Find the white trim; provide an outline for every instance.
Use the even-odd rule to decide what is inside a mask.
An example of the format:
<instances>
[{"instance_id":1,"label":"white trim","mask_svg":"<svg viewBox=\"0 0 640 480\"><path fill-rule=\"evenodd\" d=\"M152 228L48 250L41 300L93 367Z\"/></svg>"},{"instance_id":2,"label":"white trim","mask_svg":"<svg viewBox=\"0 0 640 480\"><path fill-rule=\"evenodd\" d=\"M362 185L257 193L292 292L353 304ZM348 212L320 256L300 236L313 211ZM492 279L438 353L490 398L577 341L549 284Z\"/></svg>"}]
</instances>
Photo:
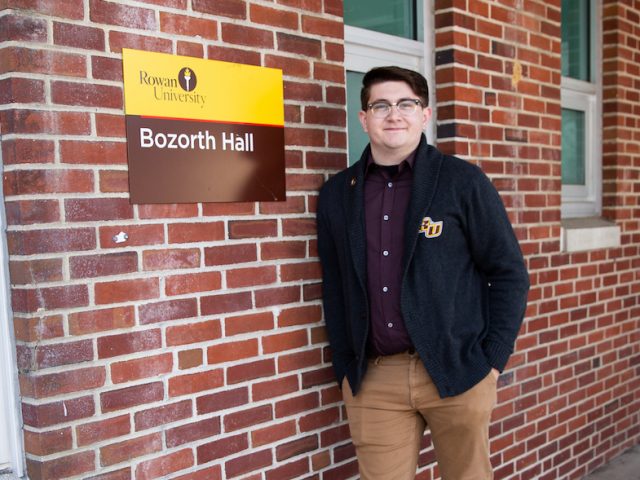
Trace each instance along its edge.
<instances>
[{"instance_id":1,"label":"white trim","mask_svg":"<svg viewBox=\"0 0 640 480\"><path fill-rule=\"evenodd\" d=\"M567 252L574 252L591 250L605 248L619 247L621 244L621 230L619 226L614 223L598 218L590 217L592 218L584 218L566 219L562 221L561 234L561 250Z\"/></svg>"},{"instance_id":2,"label":"white trim","mask_svg":"<svg viewBox=\"0 0 640 480\"><path fill-rule=\"evenodd\" d=\"M2 202L0 206L0 386L0 448L0 471L9 468L17 476L21 478L24 474L24 456L22 446L21 425L22 419L19 407L18 394L18 386L12 317L10 298L8 259L6 240L6 223L4 203L4 194L0 183L0 198ZM0 136L0 170L4 170L1 153L1 146L2 140Z\"/></svg>"}]
</instances>

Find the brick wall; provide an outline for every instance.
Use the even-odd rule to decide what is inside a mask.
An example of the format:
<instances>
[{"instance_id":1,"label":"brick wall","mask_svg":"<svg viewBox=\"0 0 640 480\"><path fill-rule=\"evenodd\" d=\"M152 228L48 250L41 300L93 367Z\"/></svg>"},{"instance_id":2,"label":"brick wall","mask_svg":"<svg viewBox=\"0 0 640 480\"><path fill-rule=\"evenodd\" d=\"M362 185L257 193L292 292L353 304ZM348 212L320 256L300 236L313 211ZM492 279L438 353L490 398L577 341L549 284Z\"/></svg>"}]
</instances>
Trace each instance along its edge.
<instances>
[{"instance_id":1,"label":"brick wall","mask_svg":"<svg viewBox=\"0 0 640 480\"><path fill-rule=\"evenodd\" d=\"M345 100L341 0L153 0L134 2L97 0L0 0L0 121L14 320L28 471L31 479L73 478L115 480L155 478L273 480L354 478L357 470L327 352L320 307L320 271L316 260L314 215L317 190L327 176L346 164ZM491 432L497 479L578 478L640 440L640 257L639 210L640 135L639 2L604 1L604 212L622 227L622 247L567 255L560 250L560 0L435 0L438 146L480 164L500 190L526 254L533 284L527 318L509 368L503 375ZM125 47L282 68L285 81L287 203L129 205L120 52ZM424 448L419 480L437 478L432 449ZM129 241L116 245L112 237L123 230Z\"/></svg>"}]
</instances>

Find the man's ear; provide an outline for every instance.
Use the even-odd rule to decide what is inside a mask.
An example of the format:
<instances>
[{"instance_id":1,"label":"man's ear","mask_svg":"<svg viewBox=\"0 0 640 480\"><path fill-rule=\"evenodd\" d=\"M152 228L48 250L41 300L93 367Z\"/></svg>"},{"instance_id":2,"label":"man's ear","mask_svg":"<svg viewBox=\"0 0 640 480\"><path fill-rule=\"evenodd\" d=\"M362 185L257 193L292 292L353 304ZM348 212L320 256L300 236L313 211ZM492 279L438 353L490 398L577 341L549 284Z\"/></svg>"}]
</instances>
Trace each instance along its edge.
<instances>
[{"instance_id":1,"label":"man's ear","mask_svg":"<svg viewBox=\"0 0 640 480\"><path fill-rule=\"evenodd\" d=\"M363 129L365 133L368 133L367 123L366 122L366 112L361 110L358 115L359 115L359 119Z\"/></svg>"},{"instance_id":2,"label":"man's ear","mask_svg":"<svg viewBox=\"0 0 640 480\"><path fill-rule=\"evenodd\" d=\"M432 115L432 111L431 107L427 107L423 109L423 121L422 125L424 130L426 128L430 120Z\"/></svg>"}]
</instances>

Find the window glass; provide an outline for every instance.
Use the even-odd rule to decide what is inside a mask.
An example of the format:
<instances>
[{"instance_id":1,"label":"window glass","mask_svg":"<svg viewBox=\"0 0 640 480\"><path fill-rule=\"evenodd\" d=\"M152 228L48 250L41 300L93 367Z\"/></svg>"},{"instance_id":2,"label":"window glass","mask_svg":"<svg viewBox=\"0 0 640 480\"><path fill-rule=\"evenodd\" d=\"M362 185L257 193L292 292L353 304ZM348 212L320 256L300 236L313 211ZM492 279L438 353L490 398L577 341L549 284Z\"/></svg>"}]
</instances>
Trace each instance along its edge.
<instances>
[{"instance_id":1,"label":"window glass","mask_svg":"<svg viewBox=\"0 0 640 480\"><path fill-rule=\"evenodd\" d=\"M591 55L590 40L590 2L583 0L562 0L562 74L563 76L585 81L591 81L590 62Z\"/></svg>"},{"instance_id":2,"label":"window glass","mask_svg":"<svg viewBox=\"0 0 640 480\"><path fill-rule=\"evenodd\" d=\"M562 109L562 153L561 157L562 161L562 183L566 185L585 185L585 113L582 111L567 109Z\"/></svg>"},{"instance_id":3,"label":"window glass","mask_svg":"<svg viewBox=\"0 0 640 480\"><path fill-rule=\"evenodd\" d=\"M359 121L359 112L361 111L360 98L360 92L364 73L347 71L347 119L348 135L349 163L352 164L358 161L369 140Z\"/></svg>"},{"instance_id":4,"label":"window glass","mask_svg":"<svg viewBox=\"0 0 640 480\"><path fill-rule=\"evenodd\" d=\"M422 30L418 24L420 19L417 17L415 1L401 0L344 0L344 24L410 39L421 40L419 33Z\"/></svg>"}]
</instances>

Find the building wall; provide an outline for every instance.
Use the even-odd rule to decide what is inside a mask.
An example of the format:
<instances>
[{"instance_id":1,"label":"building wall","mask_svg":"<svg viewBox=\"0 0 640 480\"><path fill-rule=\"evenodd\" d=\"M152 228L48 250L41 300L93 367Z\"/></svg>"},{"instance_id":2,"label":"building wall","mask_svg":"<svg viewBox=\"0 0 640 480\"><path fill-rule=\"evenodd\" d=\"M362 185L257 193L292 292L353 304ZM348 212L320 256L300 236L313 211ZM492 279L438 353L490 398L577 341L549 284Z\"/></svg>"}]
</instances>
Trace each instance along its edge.
<instances>
[{"instance_id":1,"label":"building wall","mask_svg":"<svg viewBox=\"0 0 640 480\"><path fill-rule=\"evenodd\" d=\"M98 0L2 0L0 8L0 106L3 173L14 321L28 472L31 479L73 478L111 480L159 478L277 480L310 478L330 480L352 479L358 474L323 331L314 216L318 188L328 176L346 165L346 137L342 3L338 0L153 0L133 2ZM506 204L530 268L532 284L529 307L515 354L500 381L499 400L491 429L493 457L498 479L578 478L640 441L640 208L640 70L640 3L604 0L604 216L622 227L621 247L568 254L560 249L560 1L512 0L435 0L438 146L477 163L492 177ZM284 76L287 203L129 205L120 50L125 47L282 68ZM437 479L432 450L424 448L419 480ZM128 242L115 244L112 236L123 231Z\"/></svg>"}]
</instances>

